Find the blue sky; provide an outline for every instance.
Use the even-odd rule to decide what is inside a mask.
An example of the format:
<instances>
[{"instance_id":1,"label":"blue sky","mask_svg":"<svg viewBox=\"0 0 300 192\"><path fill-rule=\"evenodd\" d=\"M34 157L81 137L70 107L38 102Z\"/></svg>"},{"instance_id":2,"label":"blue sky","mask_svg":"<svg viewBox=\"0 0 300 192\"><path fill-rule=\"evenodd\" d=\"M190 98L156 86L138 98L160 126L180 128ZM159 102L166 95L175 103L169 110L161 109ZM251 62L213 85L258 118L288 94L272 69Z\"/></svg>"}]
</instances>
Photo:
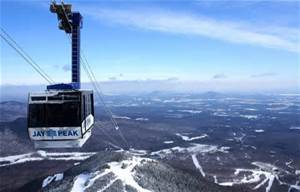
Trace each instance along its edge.
<instances>
[{"instance_id":1,"label":"blue sky","mask_svg":"<svg viewBox=\"0 0 300 192\"><path fill-rule=\"evenodd\" d=\"M262 1L254 0L252 1L65 1L73 4L73 9L81 12L84 17L82 33L82 48L98 79L102 81L121 80L160 80L193 82L222 87L233 87L237 89L263 89L268 88L281 89L299 89L300 79L300 1ZM49 12L48 1L1 1L1 26L12 35L15 39L56 82L68 82L70 78L70 44L63 31L58 30L56 16ZM8 46L1 39L1 85L11 84L22 85L45 83L43 79L34 71ZM86 75L82 71L84 83L88 81Z\"/></svg>"}]
</instances>

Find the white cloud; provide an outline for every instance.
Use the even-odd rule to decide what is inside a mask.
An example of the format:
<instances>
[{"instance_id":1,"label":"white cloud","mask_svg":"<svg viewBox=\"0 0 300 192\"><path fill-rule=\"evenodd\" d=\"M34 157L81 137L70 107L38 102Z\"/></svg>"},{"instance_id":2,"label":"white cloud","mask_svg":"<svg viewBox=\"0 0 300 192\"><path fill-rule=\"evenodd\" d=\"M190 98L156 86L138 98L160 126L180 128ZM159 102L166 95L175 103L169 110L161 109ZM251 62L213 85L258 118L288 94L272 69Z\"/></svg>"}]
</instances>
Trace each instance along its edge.
<instances>
[{"instance_id":1,"label":"white cloud","mask_svg":"<svg viewBox=\"0 0 300 192\"><path fill-rule=\"evenodd\" d=\"M67 72L70 71L71 71L71 67L70 64L67 64L62 67L63 71Z\"/></svg>"},{"instance_id":2,"label":"white cloud","mask_svg":"<svg viewBox=\"0 0 300 192\"><path fill-rule=\"evenodd\" d=\"M117 79L117 77L109 77L108 79L111 81L116 81Z\"/></svg>"},{"instance_id":3,"label":"white cloud","mask_svg":"<svg viewBox=\"0 0 300 192\"><path fill-rule=\"evenodd\" d=\"M213 77L213 79L223 79L228 77L223 73L219 73L221 74L215 74Z\"/></svg>"},{"instance_id":4,"label":"white cloud","mask_svg":"<svg viewBox=\"0 0 300 192\"><path fill-rule=\"evenodd\" d=\"M225 41L233 43L237 43L255 45L270 48L276 48L294 52L300 52L300 45L299 47L300 39L300 30L295 28L280 27L276 26L272 27L264 27L252 25L245 23L225 21L205 17L197 15L159 10L123 9L107 9L88 8L84 9L85 15L89 15L104 22L115 23L137 28L176 34L191 35L202 36Z\"/></svg>"},{"instance_id":5,"label":"white cloud","mask_svg":"<svg viewBox=\"0 0 300 192\"><path fill-rule=\"evenodd\" d=\"M275 73L259 73L261 74L257 74L251 75L252 78L256 78L267 77L272 77L278 75Z\"/></svg>"}]
</instances>

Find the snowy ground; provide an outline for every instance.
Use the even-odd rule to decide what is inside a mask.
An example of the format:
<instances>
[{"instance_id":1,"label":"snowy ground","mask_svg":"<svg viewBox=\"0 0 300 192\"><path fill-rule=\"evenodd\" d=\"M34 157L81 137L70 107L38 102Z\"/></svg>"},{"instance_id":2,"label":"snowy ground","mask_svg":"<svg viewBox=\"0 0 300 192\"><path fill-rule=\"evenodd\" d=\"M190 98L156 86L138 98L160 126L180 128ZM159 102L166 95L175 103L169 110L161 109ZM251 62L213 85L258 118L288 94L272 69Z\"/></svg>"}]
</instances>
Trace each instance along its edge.
<instances>
[{"instance_id":1,"label":"snowy ground","mask_svg":"<svg viewBox=\"0 0 300 192\"><path fill-rule=\"evenodd\" d=\"M61 152L63 153L55 152L57 153L44 151L40 151L29 153L18 155L2 157L0 157L0 167L8 166L32 161L52 160L60 160L67 161L71 160L76 161L81 161L86 159L97 153L89 152Z\"/></svg>"},{"instance_id":2,"label":"snowy ground","mask_svg":"<svg viewBox=\"0 0 300 192\"><path fill-rule=\"evenodd\" d=\"M203 177L205 177L205 174L201 165L200 165L198 160L196 154L193 154L192 157L193 162L195 166L200 172Z\"/></svg>"},{"instance_id":3,"label":"snowy ground","mask_svg":"<svg viewBox=\"0 0 300 192\"><path fill-rule=\"evenodd\" d=\"M155 156L159 156L160 158L164 158L164 157L169 155L173 155L176 153L198 154L209 153L214 153L219 152L224 153L228 153L229 147L225 147L221 146L221 147L214 145L210 145L194 143L192 143L187 147L183 147L177 146L170 148L163 149L158 151L151 152L150 155Z\"/></svg>"},{"instance_id":4,"label":"snowy ground","mask_svg":"<svg viewBox=\"0 0 300 192\"><path fill-rule=\"evenodd\" d=\"M291 188L292 189L300 190L299 182L296 182L296 184L289 184L285 182L281 181L279 175L283 172L288 173L288 172L268 163L258 162L254 162L251 164L256 167L255 169L251 169L237 168L234 173L235 179L231 181L228 181L218 182L216 175L215 178L215 183L216 183L223 186L230 186L244 184L254 184L253 189L258 189L265 188L265 192L270 192L273 184L276 179L280 185L287 185L289 188L289 192Z\"/></svg>"},{"instance_id":5,"label":"snowy ground","mask_svg":"<svg viewBox=\"0 0 300 192\"><path fill-rule=\"evenodd\" d=\"M182 138L182 140L187 141L191 141L201 139L208 137L208 135L207 134L199 135L201 136L190 137L186 135L180 133L176 133L176 137L177 136Z\"/></svg>"},{"instance_id":6,"label":"snowy ground","mask_svg":"<svg viewBox=\"0 0 300 192\"><path fill-rule=\"evenodd\" d=\"M92 172L85 172L78 175L73 179L73 183L72 185L71 192L82 192L93 188L95 183L108 175L112 175L111 179L107 183L97 190L98 192L102 192L106 190L111 187L114 183L118 181L122 182L123 187L125 192L125 188L129 186L137 191L142 192L150 192L150 190L144 188L137 183L135 179L135 168L144 164L148 162L152 162L155 161L150 159L139 157L132 156L131 158L117 162L109 162L104 170L99 171L99 170ZM59 175L55 174L57 175L47 177L43 182L43 187L45 187L52 182L54 182L63 179L63 175Z\"/></svg>"}]
</instances>

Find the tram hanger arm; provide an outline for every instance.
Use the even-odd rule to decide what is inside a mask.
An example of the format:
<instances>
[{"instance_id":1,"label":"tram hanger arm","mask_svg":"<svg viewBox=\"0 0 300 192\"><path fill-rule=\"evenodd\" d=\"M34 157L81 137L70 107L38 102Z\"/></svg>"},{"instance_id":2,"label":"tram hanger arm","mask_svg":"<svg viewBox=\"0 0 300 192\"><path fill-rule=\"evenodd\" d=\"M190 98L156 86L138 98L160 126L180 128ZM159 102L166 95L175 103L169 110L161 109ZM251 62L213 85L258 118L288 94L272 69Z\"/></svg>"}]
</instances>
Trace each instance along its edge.
<instances>
[{"instance_id":1,"label":"tram hanger arm","mask_svg":"<svg viewBox=\"0 0 300 192\"><path fill-rule=\"evenodd\" d=\"M62 1L61 5L57 5L54 0L50 6L50 12L55 13L57 14L58 20L60 20L59 28L67 33L71 33L72 31L72 25L70 19L68 15L72 15L72 14L71 10L72 6L71 4L64 4Z\"/></svg>"}]
</instances>

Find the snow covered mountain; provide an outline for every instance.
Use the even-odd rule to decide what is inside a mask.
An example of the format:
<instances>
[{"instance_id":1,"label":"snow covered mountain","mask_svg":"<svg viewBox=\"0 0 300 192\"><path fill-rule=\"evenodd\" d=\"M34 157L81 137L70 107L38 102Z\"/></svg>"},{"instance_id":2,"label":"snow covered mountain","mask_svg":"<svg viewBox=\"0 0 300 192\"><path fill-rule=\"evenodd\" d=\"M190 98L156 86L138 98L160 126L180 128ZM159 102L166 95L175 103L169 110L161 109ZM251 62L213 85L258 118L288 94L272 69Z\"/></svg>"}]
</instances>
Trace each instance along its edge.
<instances>
[{"instance_id":1,"label":"snow covered mountain","mask_svg":"<svg viewBox=\"0 0 300 192\"><path fill-rule=\"evenodd\" d=\"M156 192L160 191L169 192L186 192L191 191L196 192L215 192L220 191L224 192L228 191L248 191L247 189L218 186L212 182L207 181L200 177L192 175L188 173L156 160L135 155L129 152L100 152L90 158L80 163L76 163L73 167L62 173L58 173L49 176L41 180L36 180L24 186L20 191L34 191L39 186L42 191L49 192L59 192L63 191L80 192L84 191L89 192L97 191L102 192L117 191L140 192Z\"/></svg>"},{"instance_id":2,"label":"snow covered mountain","mask_svg":"<svg viewBox=\"0 0 300 192\"><path fill-rule=\"evenodd\" d=\"M214 94L209 96L193 94L154 94L129 96L119 95L107 96L106 100L112 109L114 115L129 145L124 142L109 120L101 106L96 103L95 111L97 120L90 140L80 149L67 149L40 151L36 151L29 139L27 133L26 104L12 101L4 102L0 105L0 112L8 114L0 122L0 191L33 191L62 189L62 191L71 191L80 181L84 181L83 188L87 191L98 191L112 182L111 186L107 187L106 191L134 191L142 189L153 191L168 191L164 187L169 186L173 191L183 185L186 191L238 191L269 192L300 192L300 130L300 96L280 95L238 95ZM102 152L110 150L117 150L119 146L125 149L130 148L129 152ZM128 181L118 173L130 174L133 180ZM18 118L5 118L9 116Z\"/></svg>"}]
</instances>

